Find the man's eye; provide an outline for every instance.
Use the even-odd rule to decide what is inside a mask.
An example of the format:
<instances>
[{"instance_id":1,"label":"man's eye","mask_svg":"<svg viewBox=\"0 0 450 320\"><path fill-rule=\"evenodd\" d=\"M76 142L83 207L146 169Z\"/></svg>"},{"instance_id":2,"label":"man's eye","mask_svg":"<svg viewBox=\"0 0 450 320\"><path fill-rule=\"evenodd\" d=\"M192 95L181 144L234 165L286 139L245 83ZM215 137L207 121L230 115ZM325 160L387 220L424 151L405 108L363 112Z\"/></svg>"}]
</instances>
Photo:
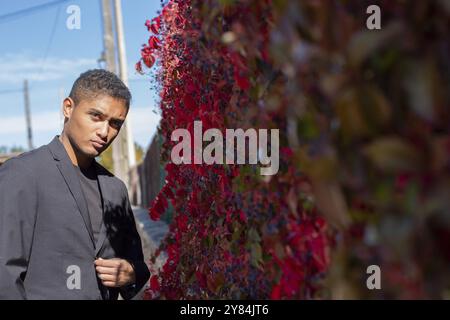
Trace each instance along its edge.
<instances>
[{"instance_id":1,"label":"man's eye","mask_svg":"<svg viewBox=\"0 0 450 320\"><path fill-rule=\"evenodd\" d=\"M100 119L100 114L92 113L91 116L96 119Z\"/></svg>"},{"instance_id":2,"label":"man's eye","mask_svg":"<svg viewBox=\"0 0 450 320\"><path fill-rule=\"evenodd\" d=\"M114 121L112 122L111 123L112 127L117 128L115 129L119 129L121 127L122 123L123 122Z\"/></svg>"}]
</instances>

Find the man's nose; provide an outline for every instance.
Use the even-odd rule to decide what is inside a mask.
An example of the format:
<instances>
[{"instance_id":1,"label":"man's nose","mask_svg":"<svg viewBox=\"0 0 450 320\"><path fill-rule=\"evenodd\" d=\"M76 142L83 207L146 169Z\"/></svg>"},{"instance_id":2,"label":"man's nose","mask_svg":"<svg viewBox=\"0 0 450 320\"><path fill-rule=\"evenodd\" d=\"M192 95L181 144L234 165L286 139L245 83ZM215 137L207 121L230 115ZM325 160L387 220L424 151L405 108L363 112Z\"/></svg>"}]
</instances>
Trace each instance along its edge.
<instances>
[{"instance_id":1,"label":"man's nose","mask_svg":"<svg viewBox=\"0 0 450 320\"><path fill-rule=\"evenodd\" d=\"M109 125L108 121L103 121L105 122L102 122L101 126L97 132L99 136L103 139L106 139L108 137Z\"/></svg>"}]
</instances>

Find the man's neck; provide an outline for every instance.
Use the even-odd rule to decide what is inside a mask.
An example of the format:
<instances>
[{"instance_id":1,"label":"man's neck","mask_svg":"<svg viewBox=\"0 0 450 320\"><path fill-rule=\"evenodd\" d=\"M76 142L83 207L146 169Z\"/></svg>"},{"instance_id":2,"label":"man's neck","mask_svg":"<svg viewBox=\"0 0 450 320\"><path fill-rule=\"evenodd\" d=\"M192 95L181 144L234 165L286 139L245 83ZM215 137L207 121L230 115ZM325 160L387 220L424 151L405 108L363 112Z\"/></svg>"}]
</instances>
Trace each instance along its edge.
<instances>
[{"instance_id":1,"label":"man's neck","mask_svg":"<svg viewBox=\"0 0 450 320\"><path fill-rule=\"evenodd\" d=\"M92 165L93 159L91 158L86 157L76 152L70 141L63 131L59 138L60 141L63 145L73 165L77 166L81 168L86 169L90 167Z\"/></svg>"}]
</instances>

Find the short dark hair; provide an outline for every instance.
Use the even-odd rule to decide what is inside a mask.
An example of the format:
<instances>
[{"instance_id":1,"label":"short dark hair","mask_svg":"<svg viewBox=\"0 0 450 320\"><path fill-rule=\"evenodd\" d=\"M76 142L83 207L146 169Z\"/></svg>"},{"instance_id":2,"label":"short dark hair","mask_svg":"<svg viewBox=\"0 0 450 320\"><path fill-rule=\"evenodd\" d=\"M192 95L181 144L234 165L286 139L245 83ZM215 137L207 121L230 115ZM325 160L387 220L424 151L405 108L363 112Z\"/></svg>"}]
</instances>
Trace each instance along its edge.
<instances>
[{"instance_id":1,"label":"short dark hair","mask_svg":"<svg viewBox=\"0 0 450 320\"><path fill-rule=\"evenodd\" d=\"M101 69L92 69L83 73L77 78L72 87L69 97L73 99L76 105L83 99L96 97L100 95L106 95L114 98L123 100L129 109L131 98L131 93L125 84L113 73L109 71Z\"/></svg>"}]
</instances>

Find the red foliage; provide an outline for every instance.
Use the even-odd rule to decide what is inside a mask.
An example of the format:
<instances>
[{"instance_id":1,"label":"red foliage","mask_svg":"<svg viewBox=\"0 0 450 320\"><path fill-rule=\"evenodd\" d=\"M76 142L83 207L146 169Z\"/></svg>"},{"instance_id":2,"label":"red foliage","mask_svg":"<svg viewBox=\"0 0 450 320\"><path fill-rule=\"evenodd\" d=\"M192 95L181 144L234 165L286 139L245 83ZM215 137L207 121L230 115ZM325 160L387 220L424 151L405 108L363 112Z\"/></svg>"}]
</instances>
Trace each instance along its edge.
<instances>
[{"instance_id":1,"label":"red foliage","mask_svg":"<svg viewBox=\"0 0 450 320\"><path fill-rule=\"evenodd\" d=\"M156 282L154 277L148 297L179 298L316 298L321 287L320 281L330 266L330 241L335 259L327 282L331 297L415 298L448 296L448 242L450 226L448 197L450 152L448 98L446 83L448 76L448 10L443 1L413 1L407 6L400 0L379 1L383 11L383 30L368 31L365 26L367 1L272 1L170 0L159 17L145 23L152 33L135 68L142 73L142 62L150 68L158 57L162 119L160 133L164 139L162 159L167 163L166 184L150 209L151 218L158 219L171 204L175 212L169 235L158 252L166 251L168 258ZM271 177L259 177L257 166L210 165L174 165L169 162L173 129L186 128L192 133L194 120L201 120L204 128L280 128L280 171ZM380 264L384 275L383 290L368 291L361 283L361 270L374 263ZM322 216L339 231L328 237L328 227Z\"/></svg>"},{"instance_id":2,"label":"red foliage","mask_svg":"<svg viewBox=\"0 0 450 320\"><path fill-rule=\"evenodd\" d=\"M290 169L280 174L269 183L262 182L258 175L233 165L174 165L168 161L166 184L151 206L149 215L156 220L165 212L169 200L176 213L170 227L170 233L163 246L167 254L167 260L160 274L161 286L159 291L153 277L150 297L161 295L166 298L212 298L216 297L243 298L299 298L312 296L316 289L316 282L325 271L328 263L326 229L324 221L317 218L314 211L294 211L284 199L287 192L303 179L289 173ZM203 130L218 128L223 132L228 128L239 127L239 121L247 105L255 103L250 96L251 78L258 75L247 66L253 57L245 58L233 48L223 44L220 39L203 39L201 30L201 1L170 1L157 19L161 24L161 41L153 35L142 51L144 62L157 51L161 63L160 80L162 85L161 100L162 119L159 132L164 136L163 158L168 159L173 143L169 137L175 128L185 128L192 132L193 120L202 120ZM263 10L267 3L262 1L260 5L248 6L229 15L227 19L219 16L225 26L231 27L245 23L247 17ZM267 42L268 24L258 22L256 27L261 29L258 55L267 61ZM283 160L291 166L292 154L288 147L281 151ZM264 121L255 126L270 125ZM147 27L151 30L152 23L146 22Z\"/></svg>"}]
</instances>

